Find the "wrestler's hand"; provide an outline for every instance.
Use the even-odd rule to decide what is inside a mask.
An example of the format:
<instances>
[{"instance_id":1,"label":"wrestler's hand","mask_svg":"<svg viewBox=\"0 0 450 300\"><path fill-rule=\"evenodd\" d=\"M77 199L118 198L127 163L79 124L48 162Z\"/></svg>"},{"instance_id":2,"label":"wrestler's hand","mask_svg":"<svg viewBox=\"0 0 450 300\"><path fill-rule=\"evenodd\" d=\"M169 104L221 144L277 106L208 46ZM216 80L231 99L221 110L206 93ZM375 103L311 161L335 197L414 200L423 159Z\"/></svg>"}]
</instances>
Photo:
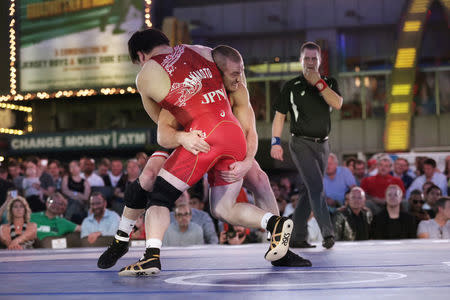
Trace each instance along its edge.
<instances>
[{"instance_id":1,"label":"wrestler's hand","mask_svg":"<svg viewBox=\"0 0 450 300\"><path fill-rule=\"evenodd\" d=\"M87 238L88 242L91 244L95 243L95 242L98 238L98 237L102 235L101 232L94 232L90 234L89 234Z\"/></svg>"},{"instance_id":2,"label":"wrestler's hand","mask_svg":"<svg viewBox=\"0 0 450 300\"><path fill-rule=\"evenodd\" d=\"M247 158L242 161L238 161L233 163L229 165L229 170L225 171L220 171L219 174L221 178L225 181L230 183L235 182L241 179L245 176L252 166L253 162L253 159Z\"/></svg>"},{"instance_id":3,"label":"wrestler's hand","mask_svg":"<svg viewBox=\"0 0 450 300\"><path fill-rule=\"evenodd\" d=\"M306 69L304 73L304 74L305 79L310 83L308 84L314 85L321 79L320 74L319 72L310 69Z\"/></svg>"},{"instance_id":4,"label":"wrestler's hand","mask_svg":"<svg viewBox=\"0 0 450 300\"><path fill-rule=\"evenodd\" d=\"M283 157L283 147L282 149L281 145L274 145L271 147L271 151L270 154L272 158L282 161L284 160Z\"/></svg>"},{"instance_id":5,"label":"wrestler's hand","mask_svg":"<svg viewBox=\"0 0 450 300\"><path fill-rule=\"evenodd\" d=\"M204 133L200 130L191 130L193 131L180 133L178 136L178 142L188 151L195 155L197 155L202 152L205 153L209 152L210 148L209 144L204 140Z\"/></svg>"}]
</instances>

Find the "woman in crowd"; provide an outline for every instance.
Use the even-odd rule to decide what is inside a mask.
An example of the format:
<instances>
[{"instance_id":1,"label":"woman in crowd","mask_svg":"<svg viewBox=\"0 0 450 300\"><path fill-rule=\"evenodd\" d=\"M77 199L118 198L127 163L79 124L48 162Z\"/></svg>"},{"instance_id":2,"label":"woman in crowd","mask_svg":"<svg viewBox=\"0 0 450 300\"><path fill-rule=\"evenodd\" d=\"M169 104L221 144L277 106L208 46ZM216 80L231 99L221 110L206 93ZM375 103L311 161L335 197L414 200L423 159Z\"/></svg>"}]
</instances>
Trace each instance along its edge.
<instances>
[{"instance_id":1,"label":"woman in crowd","mask_svg":"<svg viewBox=\"0 0 450 300\"><path fill-rule=\"evenodd\" d=\"M0 241L10 250L19 250L32 248L35 239L37 234L37 227L35 223L28 222L30 221L31 210L27 202L24 198L20 196L8 202L7 209L7 217L8 223L0 226Z\"/></svg>"},{"instance_id":2,"label":"woman in crowd","mask_svg":"<svg viewBox=\"0 0 450 300\"><path fill-rule=\"evenodd\" d=\"M66 212L66 218L73 222L80 225L82 221L87 214L88 201L91 190L89 183L81 177L80 167L79 162L74 160L70 162L69 167L69 174L64 177L62 181L62 190L63 194L69 198L69 203Z\"/></svg>"}]
</instances>

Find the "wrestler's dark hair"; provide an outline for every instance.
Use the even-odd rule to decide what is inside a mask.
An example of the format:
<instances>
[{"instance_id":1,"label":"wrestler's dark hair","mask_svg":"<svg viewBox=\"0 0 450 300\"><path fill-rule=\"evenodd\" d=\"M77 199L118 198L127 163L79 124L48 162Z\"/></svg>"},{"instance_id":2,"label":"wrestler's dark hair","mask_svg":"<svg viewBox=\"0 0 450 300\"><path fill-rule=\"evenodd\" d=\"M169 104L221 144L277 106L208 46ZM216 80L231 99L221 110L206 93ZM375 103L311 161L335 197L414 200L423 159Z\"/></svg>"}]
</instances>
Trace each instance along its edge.
<instances>
[{"instance_id":1,"label":"wrestler's dark hair","mask_svg":"<svg viewBox=\"0 0 450 300\"><path fill-rule=\"evenodd\" d=\"M133 63L139 62L138 50L147 54L151 52L155 47L162 45L170 45L169 40L165 34L159 30L150 28L150 29L141 30L134 33L131 37L128 42L129 55Z\"/></svg>"},{"instance_id":2,"label":"wrestler's dark hair","mask_svg":"<svg viewBox=\"0 0 450 300\"><path fill-rule=\"evenodd\" d=\"M313 50L317 50L319 53L319 57L321 54L321 49L319 45L313 42L306 42L301 46L300 53L302 55L305 49Z\"/></svg>"}]
</instances>

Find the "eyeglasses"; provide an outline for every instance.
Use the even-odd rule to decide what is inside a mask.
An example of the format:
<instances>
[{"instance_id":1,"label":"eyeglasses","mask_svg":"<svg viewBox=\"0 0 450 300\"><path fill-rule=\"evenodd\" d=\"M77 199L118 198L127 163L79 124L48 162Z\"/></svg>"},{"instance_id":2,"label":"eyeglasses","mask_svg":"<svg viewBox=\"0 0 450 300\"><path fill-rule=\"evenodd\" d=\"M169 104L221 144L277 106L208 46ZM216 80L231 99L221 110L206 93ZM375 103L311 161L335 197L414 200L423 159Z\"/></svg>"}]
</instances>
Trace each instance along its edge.
<instances>
[{"instance_id":1,"label":"eyeglasses","mask_svg":"<svg viewBox=\"0 0 450 300\"><path fill-rule=\"evenodd\" d=\"M417 203L423 204L426 202L423 200L413 200L413 202L412 200L413 204L419 204Z\"/></svg>"},{"instance_id":2,"label":"eyeglasses","mask_svg":"<svg viewBox=\"0 0 450 300\"><path fill-rule=\"evenodd\" d=\"M184 213L182 214L175 214L176 217L184 217L189 216L192 214L190 213Z\"/></svg>"}]
</instances>

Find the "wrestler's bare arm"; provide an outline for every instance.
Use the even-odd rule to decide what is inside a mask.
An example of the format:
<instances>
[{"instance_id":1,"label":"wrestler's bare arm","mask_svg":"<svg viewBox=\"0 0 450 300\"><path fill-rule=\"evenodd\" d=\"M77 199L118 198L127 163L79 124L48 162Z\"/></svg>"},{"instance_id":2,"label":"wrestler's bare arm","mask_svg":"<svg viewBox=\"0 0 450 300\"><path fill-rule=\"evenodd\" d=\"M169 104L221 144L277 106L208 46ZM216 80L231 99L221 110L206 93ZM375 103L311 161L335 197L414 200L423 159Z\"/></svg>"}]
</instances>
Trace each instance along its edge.
<instances>
[{"instance_id":1,"label":"wrestler's bare arm","mask_svg":"<svg viewBox=\"0 0 450 300\"><path fill-rule=\"evenodd\" d=\"M236 117L240 123L246 137L247 145L247 153L246 158L253 159L256 154L258 146L258 136L256 131L256 127L255 116L253 109L250 103L248 91L244 84L240 84L238 90L234 92L229 94L233 104L233 113Z\"/></svg>"},{"instance_id":2,"label":"wrestler's bare arm","mask_svg":"<svg viewBox=\"0 0 450 300\"><path fill-rule=\"evenodd\" d=\"M146 63L137 76L136 81L136 85L137 89L141 96L142 102L145 110L152 120L157 124L159 116L161 109L157 103L163 100L166 96L170 89L170 79L160 65L151 60Z\"/></svg>"},{"instance_id":3,"label":"wrestler's bare arm","mask_svg":"<svg viewBox=\"0 0 450 300\"><path fill-rule=\"evenodd\" d=\"M200 130L194 130L187 132L183 131L183 129L176 120L174 116L168 111L163 109L160 114L158 121L157 140L159 145L166 148L175 148L181 145L188 151L196 155L202 152L206 153L209 152L210 148L209 144L204 140L203 136L203 132Z\"/></svg>"}]
</instances>

